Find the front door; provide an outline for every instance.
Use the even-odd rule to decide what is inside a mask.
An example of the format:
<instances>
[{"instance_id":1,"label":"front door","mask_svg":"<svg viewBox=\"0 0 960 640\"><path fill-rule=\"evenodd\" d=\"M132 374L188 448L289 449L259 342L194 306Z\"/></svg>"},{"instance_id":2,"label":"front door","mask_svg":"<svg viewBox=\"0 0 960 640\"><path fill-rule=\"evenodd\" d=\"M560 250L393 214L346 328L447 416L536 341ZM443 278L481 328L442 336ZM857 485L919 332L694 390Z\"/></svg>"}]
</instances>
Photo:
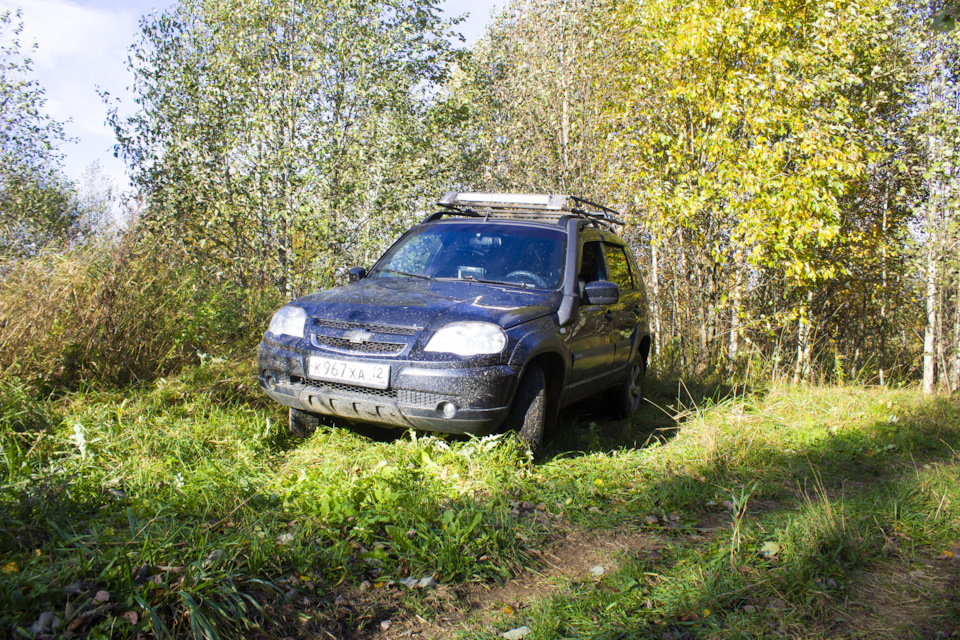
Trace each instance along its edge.
<instances>
[{"instance_id":1,"label":"front door","mask_svg":"<svg viewBox=\"0 0 960 640\"><path fill-rule=\"evenodd\" d=\"M571 324L567 335L568 346L573 359L568 390L570 400L588 396L602 386L613 365L614 357L614 345L610 338L613 317L610 313L610 305L594 305L588 304L583 294L584 286L590 282L607 279L603 255L602 241L586 241L582 244L578 276L578 284L581 300L577 318Z\"/></svg>"}]
</instances>

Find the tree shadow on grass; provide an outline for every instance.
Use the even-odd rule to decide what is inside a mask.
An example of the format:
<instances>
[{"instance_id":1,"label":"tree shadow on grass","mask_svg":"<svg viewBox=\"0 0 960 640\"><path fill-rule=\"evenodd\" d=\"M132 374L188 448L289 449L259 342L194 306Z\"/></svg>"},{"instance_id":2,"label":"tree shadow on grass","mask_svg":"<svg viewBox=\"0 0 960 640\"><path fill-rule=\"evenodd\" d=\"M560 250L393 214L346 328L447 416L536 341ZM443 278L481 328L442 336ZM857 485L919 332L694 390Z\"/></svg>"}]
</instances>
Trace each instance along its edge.
<instances>
[{"instance_id":1,"label":"tree shadow on grass","mask_svg":"<svg viewBox=\"0 0 960 640\"><path fill-rule=\"evenodd\" d=\"M621 524L660 533L670 539L682 566L694 567L688 579L669 565L637 570L673 575L670 582L686 592L683 607L666 612L666 620L688 620L692 612L710 610L711 618L686 629L695 636L738 629L762 629L775 622L782 637L948 637L960 627L960 565L943 552L944 545L960 544L955 535L960 521L949 500L957 501L955 484L960 446L960 398L934 398L896 414L859 422L857 428L832 428L825 419L806 426L812 437L806 442L796 438L787 446L731 427L726 434L705 434L715 447L706 449L694 460L661 467L655 479L637 480L644 466L635 464L619 483L604 482L605 493L637 496L628 506L616 507L616 500L604 507L604 516L614 509ZM674 513L683 521L721 523L712 550L670 523ZM575 494L581 487L581 477L554 477L551 492ZM626 443L615 436L584 449L584 453L602 452ZM765 557L760 550L763 542L778 543L777 558ZM594 619L606 635L621 623L612 619ZM730 427L718 422L690 426L704 431ZM735 554L731 547L732 530L743 533ZM758 415L776 434L778 418ZM840 416L842 425L858 420L856 416ZM701 523L690 531L702 534Z\"/></svg>"},{"instance_id":2,"label":"tree shadow on grass","mask_svg":"<svg viewBox=\"0 0 960 640\"><path fill-rule=\"evenodd\" d=\"M711 383L689 382L677 378L659 379L649 377L645 380L644 397L639 410L630 419L620 419L614 416L613 402L607 395L599 395L561 409L556 429L546 447L547 457L595 453L611 453L619 450L644 448L655 442L662 444L674 438L685 420L701 408L717 404L727 399L760 393L757 389L725 383Z\"/></svg>"}]
</instances>

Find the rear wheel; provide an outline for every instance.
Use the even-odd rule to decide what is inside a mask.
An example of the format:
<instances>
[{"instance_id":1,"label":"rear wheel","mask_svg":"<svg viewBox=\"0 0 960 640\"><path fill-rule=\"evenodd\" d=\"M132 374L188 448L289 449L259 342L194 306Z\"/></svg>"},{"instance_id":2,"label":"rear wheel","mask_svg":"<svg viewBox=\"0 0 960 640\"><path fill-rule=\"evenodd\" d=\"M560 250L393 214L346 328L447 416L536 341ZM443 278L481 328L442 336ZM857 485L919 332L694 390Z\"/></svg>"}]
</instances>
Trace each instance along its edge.
<instances>
[{"instance_id":1,"label":"rear wheel","mask_svg":"<svg viewBox=\"0 0 960 640\"><path fill-rule=\"evenodd\" d=\"M520 437L528 447L533 455L537 456L541 450L546 428L547 414L546 381L540 364L532 364L528 368L521 379L510 411L510 428L517 431Z\"/></svg>"},{"instance_id":2,"label":"rear wheel","mask_svg":"<svg viewBox=\"0 0 960 640\"><path fill-rule=\"evenodd\" d=\"M300 438L305 438L312 434L318 427L320 422L319 415L290 407L289 410L289 417L288 422L289 432L294 436Z\"/></svg>"},{"instance_id":3,"label":"rear wheel","mask_svg":"<svg viewBox=\"0 0 960 640\"><path fill-rule=\"evenodd\" d=\"M625 419L631 417L639 408L642 401L643 391L643 386L644 368L641 361L638 359L631 364L628 377L617 391L616 398L616 410L619 417Z\"/></svg>"}]
</instances>

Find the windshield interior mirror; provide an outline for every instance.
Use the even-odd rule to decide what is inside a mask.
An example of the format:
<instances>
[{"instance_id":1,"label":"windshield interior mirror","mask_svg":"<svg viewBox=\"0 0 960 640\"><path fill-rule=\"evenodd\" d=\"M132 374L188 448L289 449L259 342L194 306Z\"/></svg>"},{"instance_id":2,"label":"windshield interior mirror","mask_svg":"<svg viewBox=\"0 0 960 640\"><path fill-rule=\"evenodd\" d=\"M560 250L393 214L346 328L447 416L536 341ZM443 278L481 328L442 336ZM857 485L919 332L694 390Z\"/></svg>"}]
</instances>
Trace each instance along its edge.
<instances>
[{"instance_id":1,"label":"windshield interior mirror","mask_svg":"<svg viewBox=\"0 0 960 640\"><path fill-rule=\"evenodd\" d=\"M498 236L481 235L479 233L469 239L469 244L470 248L475 251L486 251L493 247L500 247L502 243L502 239Z\"/></svg>"}]
</instances>

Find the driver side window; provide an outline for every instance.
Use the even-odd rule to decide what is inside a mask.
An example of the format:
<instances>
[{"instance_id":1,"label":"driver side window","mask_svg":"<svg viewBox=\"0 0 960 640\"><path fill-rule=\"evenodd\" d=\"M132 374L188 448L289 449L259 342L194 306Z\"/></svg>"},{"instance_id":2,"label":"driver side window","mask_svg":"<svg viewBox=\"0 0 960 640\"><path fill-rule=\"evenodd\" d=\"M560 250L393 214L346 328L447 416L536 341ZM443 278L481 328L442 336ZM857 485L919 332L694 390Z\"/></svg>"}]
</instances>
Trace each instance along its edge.
<instances>
[{"instance_id":1,"label":"driver side window","mask_svg":"<svg viewBox=\"0 0 960 640\"><path fill-rule=\"evenodd\" d=\"M442 242L435 234L422 234L410 240L394 255L385 268L414 273L425 273L428 265L440 251Z\"/></svg>"},{"instance_id":2,"label":"driver side window","mask_svg":"<svg viewBox=\"0 0 960 640\"><path fill-rule=\"evenodd\" d=\"M584 243L581 250L580 265L578 276L578 289L582 300L584 293L584 288L587 283L607 279L605 265L602 254L602 249L600 241L593 241Z\"/></svg>"}]
</instances>

